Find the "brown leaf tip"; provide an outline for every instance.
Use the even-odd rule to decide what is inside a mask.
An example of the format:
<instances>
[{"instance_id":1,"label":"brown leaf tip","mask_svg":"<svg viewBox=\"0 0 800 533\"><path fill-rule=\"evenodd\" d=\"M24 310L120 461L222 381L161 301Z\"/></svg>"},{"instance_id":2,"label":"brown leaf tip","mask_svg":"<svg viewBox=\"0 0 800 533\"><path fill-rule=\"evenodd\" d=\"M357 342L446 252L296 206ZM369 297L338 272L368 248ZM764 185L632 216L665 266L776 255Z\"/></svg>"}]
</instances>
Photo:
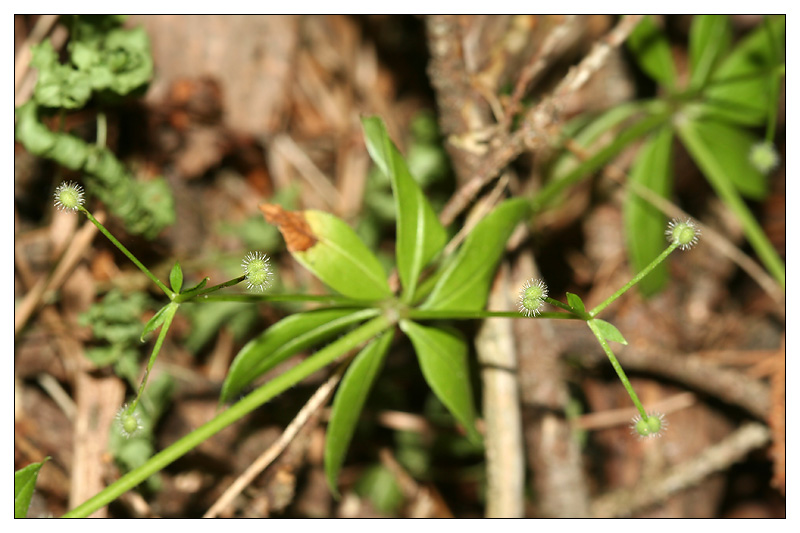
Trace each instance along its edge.
<instances>
[{"instance_id":1,"label":"brown leaf tip","mask_svg":"<svg viewBox=\"0 0 800 533\"><path fill-rule=\"evenodd\" d=\"M280 205L272 204L263 204L258 207L262 212L267 222L277 226L286 241L289 252L299 252L307 250L315 244L317 240L304 216L303 212L297 212L284 210Z\"/></svg>"}]
</instances>

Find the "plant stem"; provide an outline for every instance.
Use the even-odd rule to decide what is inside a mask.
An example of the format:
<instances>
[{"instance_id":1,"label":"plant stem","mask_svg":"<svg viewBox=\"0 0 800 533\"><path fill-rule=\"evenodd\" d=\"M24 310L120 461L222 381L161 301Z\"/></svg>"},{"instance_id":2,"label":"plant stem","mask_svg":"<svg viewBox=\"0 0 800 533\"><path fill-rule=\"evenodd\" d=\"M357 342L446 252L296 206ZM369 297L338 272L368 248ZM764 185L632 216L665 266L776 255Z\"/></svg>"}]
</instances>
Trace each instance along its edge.
<instances>
[{"instance_id":1,"label":"plant stem","mask_svg":"<svg viewBox=\"0 0 800 533\"><path fill-rule=\"evenodd\" d=\"M96 119L96 127L97 131L96 136L96 146L99 148L103 148L106 146L107 134L107 118L105 112L98 112Z\"/></svg>"},{"instance_id":2,"label":"plant stem","mask_svg":"<svg viewBox=\"0 0 800 533\"><path fill-rule=\"evenodd\" d=\"M662 253L625 285L603 302L589 312L589 316L593 318L627 291L647 275L660 263L680 245L677 243L671 243L669 247L665 249Z\"/></svg>"},{"instance_id":3,"label":"plant stem","mask_svg":"<svg viewBox=\"0 0 800 533\"><path fill-rule=\"evenodd\" d=\"M179 306L178 304L173 302L169 304L169 308L165 312L165 318L160 330L159 335L155 344L144 375L136 396L129 408L128 413L133 413L143 393L151 370L154 364L170 326Z\"/></svg>"},{"instance_id":4,"label":"plant stem","mask_svg":"<svg viewBox=\"0 0 800 533\"><path fill-rule=\"evenodd\" d=\"M377 307L380 302L363 300L358 300L336 295L317 295L295 294L239 294L207 295L203 294L199 298L204 301L234 301L254 303L265 302L309 302L326 303L339 306L366 307Z\"/></svg>"},{"instance_id":5,"label":"plant stem","mask_svg":"<svg viewBox=\"0 0 800 533\"><path fill-rule=\"evenodd\" d=\"M314 355L260 387L207 423L152 457L143 465L131 471L79 506L66 513L63 517L85 517L114 500L127 491L135 487L185 454L221 430L235 422L308 376L328 365L345 353L355 348L389 328L393 323L384 316L379 316L323 348Z\"/></svg>"},{"instance_id":6,"label":"plant stem","mask_svg":"<svg viewBox=\"0 0 800 533\"><path fill-rule=\"evenodd\" d=\"M510 311L504 312L479 310L477 311L438 310L407 309L405 317L410 319L417 320L454 319L474 319L497 318L514 318L519 319L530 318L579 319L581 318L571 314L556 312L550 312L540 313L535 317L527 317L523 315L518 311Z\"/></svg>"},{"instance_id":7,"label":"plant stem","mask_svg":"<svg viewBox=\"0 0 800 533\"><path fill-rule=\"evenodd\" d=\"M607 341L602 335L599 329L593 320L588 320L587 324L596 337L611 363L618 376L640 414L645 419L648 417L641 402L635 392L622 367L614 354L610 348Z\"/></svg>"},{"instance_id":8,"label":"plant stem","mask_svg":"<svg viewBox=\"0 0 800 533\"><path fill-rule=\"evenodd\" d=\"M205 297L206 294L212 293L224 288L240 283L246 279L246 275L243 275L236 278L234 278L226 282L207 288L203 288L179 294L176 295L174 301L178 303L184 302L196 297L201 296Z\"/></svg>"},{"instance_id":9,"label":"plant stem","mask_svg":"<svg viewBox=\"0 0 800 533\"><path fill-rule=\"evenodd\" d=\"M119 249L172 300L174 294L173 291L168 288L154 275L125 247L83 206L79 206L79 210L83 212L89 219L99 230L104 235Z\"/></svg>"}]
</instances>

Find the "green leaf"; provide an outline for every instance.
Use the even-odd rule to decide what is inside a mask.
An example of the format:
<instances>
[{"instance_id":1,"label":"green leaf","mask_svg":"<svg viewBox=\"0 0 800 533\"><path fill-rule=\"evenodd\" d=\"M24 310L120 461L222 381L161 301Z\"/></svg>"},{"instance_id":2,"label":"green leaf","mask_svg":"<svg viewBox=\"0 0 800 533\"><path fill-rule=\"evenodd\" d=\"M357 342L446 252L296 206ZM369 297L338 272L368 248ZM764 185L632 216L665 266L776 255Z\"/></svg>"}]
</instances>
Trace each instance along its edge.
<instances>
[{"instance_id":1,"label":"green leaf","mask_svg":"<svg viewBox=\"0 0 800 533\"><path fill-rule=\"evenodd\" d=\"M177 294L179 294L182 287L183 281L183 274L182 270L178 261L177 260L171 270L169 277L171 287L173 291Z\"/></svg>"},{"instance_id":2,"label":"green leaf","mask_svg":"<svg viewBox=\"0 0 800 533\"><path fill-rule=\"evenodd\" d=\"M466 428L469 438L475 442L481 442L481 438L475 426L475 415L467 361L467 345L460 333L454 330L424 326L408 320L400 320L400 327L410 339L415 349L422 373L426 381L438 398L461 424Z\"/></svg>"},{"instance_id":3,"label":"green leaf","mask_svg":"<svg viewBox=\"0 0 800 533\"><path fill-rule=\"evenodd\" d=\"M382 300L392 295L386 279L386 273L378 260L346 223L333 215L320 211L308 210L300 212L287 211L277 205L264 204L260 207L267 221L278 226L287 243L287 247L296 260L334 290L351 298L365 300Z\"/></svg>"},{"instance_id":4,"label":"green leaf","mask_svg":"<svg viewBox=\"0 0 800 533\"><path fill-rule=\"evenodd\" d=\"M578 295L571 293L567 292L566 294L568 303L570 307L574 310L580 315L586 314L585 306L582 300Z\"/></svg>"},{"instance_id":5,"label":"green leaf","mask_svg":"<svg viewBox=\"0 0 800 533\"><path fill-rule=\"evenodd\" d=\"M342 309L322 309L291 315L274 324L259 336L247 343L237 355L230 368L222 388L220 402L229 401L251 382L294 354L318 344L340 333L351 326L379 314L379 310L369 309L364 310Z\"/></svg>"},{"instance_id":6,"label":"green leaf","mask_svg":"<svg viewBox=\"0 0 800 533\"><path fill-rule=\"evenodd\" d=\"M620 343L624 345L629 344L616 327L610 323L600 319L595 318L590 321L595 325L596 325L597 329L606 340Z\"/></svg>"},{"instance_id":7,"label":"green leaf","mask_svg":"<svg viewBox=\"0 0 800 533\"><path fill-rule=\"evenodd\" d=\"M372 159L385 174L389 176L394 194L397 222L396 254L399 275L404 288L403 299L407 303L413 300L417 282L421 271L444 246L447 238L446 231L440 223L420 187L412 177L405 161L389 137L383 122L378 116L362 120L367 148Z\"/></svg>"},{"instance_id":8,"label":"green leaf","mask_svg":"<svg viewBox=\"0 0 800 533\"><path fill-rule=\"evenodd\" d=\"M366 399L390 346L393 335L390 330L369 343L353 360L342 379L333 402L326 437L324 457L326 475L332 492L338 495L337 482L338 475L344 460Z\"/></svg>"},{"instance_id":9,"label":"green leaf","mask_svg":"<svg viewBox=\"0 0 800 533\"><path fill-rule=\"evenodd\" d=\"M724 60L711 76L710 83L704 93L707 112L713 113L714 117L750 126L757 126L763 124L771 106L777 105L773 98L765 97L771 93L772 81L775 75L774 69L782 63L782 59L785 55L785 16L771 18L769 29L766 25L762 25L751 33L737 45L733 52ZM775 34L770 36L770 30Z\"/></svg>"},{"instance_id":10,"label":"green leaf","mask_svg":"<svg viewBox=\"0 0 800 533\"><path fill-rule=\"evenodd\" d=\"M652 262L664 249L665 239L666 217L656 208L629 189L624 206L624 220L629 258L633 272L639 272ZM663 127L652 135L641 148L629 175L630 182L639 184L665 199L670 197L673 179L672 172L672 151L673 133L670 127ZM647 276L640 281L638 285L640 291L647 296L654 294L664 286L668 277L667 264L662 262Z\"/></svg>"},{"instance_id":11,"label":"green leaf","mask_svg":"<svg viewBox=\"0 0 800 533\"><path fill-rule=\"evenodd\" d=\"M645 135L654 129L670 121L673 113L665 109L662 102L653 102L648 107L648 115L643 116L635 122L622 129L610 144L600 149L564 175L549 182L535 197L532 202L533 210L537 212L550 204L560 194L579 181L590 175L601 168L609 161L637 139Z\"/></svg>"},{"instance_id":12,"label":"green leaf","mask_svg":"<svg viewBox=\"0 0 800 533\"><path fill-rule=\"evenodd\" d=\"M702 142L710 156L714 158L722 173L737 189L743 196L757 200L762 200L768 195L768 186L767 177L760 172L750 163L749 156L750 151L755 144L760 141L757 137L743 129L712 120L695 120L692 126L696 134L697 141ZM701 169L706 167L701 164Z\"/></svg>"},{"instance_id":13,"label":"green leaf","mask_svg":"<svg viewBox=\"0 0 800 533\"><path fill-rule=\"evenodd\" d=\"M519 222L529 215L531 211L529 201L523 197L505 201L479 222L466 239L453 261L448 265L436 284L431 294L421 308L435 310L441 309L460 310L479 310L484 308L496 266L505 250L507 240Z\"/></svg>"},{"instance_id":14,"label":"green leaf","mask_svg":"<svg viewBox=\"0 0 800 533\"><path fill-rule=\"evenodd\" d=\"M47 154L52 150L56 143L58 136L52 132L43 124L39 121L37 107L34 101L30 101L15 109L16 120L15 129L15 140L19 142L31 153L38 156L43 156Z\"/></svg>"},{"instance_id":15,"label":"green leaf","mask_svg":"<svg viewBox=\"0 0 800 533\"><path fill-rule=\"evenodd\" d=\"M627 44L643 71L655 80L671 88L675 87L677 76L675 67L667 38L650 16L645 16L636 27L628 39Z\"/></svg>"},{"instance_id":16,"label":"green leaf","mask_svg":"<svg viewBox=\"0 0 800 533\"><path fill-rule=\"evenodd\" d=\"M47 457L41 462L31 464L15 472L14 481L14 518L26 518L38 475L41 468L51 457Z\"/></svg>"},{"instance_id":17,"label":"green leaf","mask_svg":"<svg viewBox=\"0 0 800 533\"><path fill-rule=\"evenodd\" d=\"M177 311L178 305L172 302L167 304L160 309L156 313L148 322L145 326L140 336L140 341L144 342L146 336L162 325L166 319L168 315L174 316L175 312Z\"/></svg>"},{"instance_id":18,"label":"green leaf","mask_svg":"<svg viewBox=\"0 0 800 533\"><path fill-rule=\"evenodd\" d=\"M690 87L695 88L700 88L704 86L720 60L727 52L732 39L732 30L728 15L696 15L692 21L689 38L689 54L691 70Z\"/></svg>"},{"instance_id":19,"label":"green leaf","mask_svg":"<svg viewBox=\"0 0 800 533\"><path fill-rule=\"evenodd\" d=\"M585 150L596 153L599 149L599 140L608 139L608 145L616 137L610 133L619 127L623 127L625 122L635 115L644 111L644 106L639 102L630 102L616 106L604 112L587 123L585 114L572 120L566 125L565 130L570 130L579 127L577 131L572 132L564 131L565 135ZM577 156L569 151L565 151L554 164L550 173L554 181L562 178L577 167L581 162Z\"/></svg>"},{"instance_id":20,"label":"green leaf","mask_svg":"<svg viewBox=\"0 0 800 533\"><path fill-rule=\"evenodd\" d=\"M732 155L724 154L725 150L720 150L715 140L702 134L708 127L708 121L701 124L695 121L687 121L678 124L677 131L692 158L703 172L716 193L738 218L749 241L759 257L773 277L785 288L785 265L766 236L762 228L736 190L730 172L740 172L745 169L732 169L730 163ZM741 177L735 178L741 182Z\"/></svg>"}]
</instances>

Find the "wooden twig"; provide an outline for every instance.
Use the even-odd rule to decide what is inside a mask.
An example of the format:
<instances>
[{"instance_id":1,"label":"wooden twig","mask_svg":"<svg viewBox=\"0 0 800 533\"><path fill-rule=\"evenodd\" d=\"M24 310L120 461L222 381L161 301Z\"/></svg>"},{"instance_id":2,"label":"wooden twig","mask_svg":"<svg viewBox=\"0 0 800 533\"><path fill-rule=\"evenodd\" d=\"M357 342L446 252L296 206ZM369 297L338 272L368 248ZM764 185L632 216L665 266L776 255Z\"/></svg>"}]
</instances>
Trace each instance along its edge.
<instances>
[{"instance_id":1,"label":"wooden twig","mask_svg":"<svg viewBox=\"0 0 800 533\"><path fill-rule=\"evenodd\" d=\"M770 432L764 425L750 422L746 424L719 443L708 448L692 459L674 467L661 475L643 480L635 488L619 490L602 496L592 503L592 515L597 518L629 516L659 502L674 494L697 484L713 473L723 471L742 459L750 452L766 445L770 439Z\"/></svg>"},{"instance_id":2,"label":"wooden twig","mask_svg":"<svg viewBox=\"0 0 800 533\"><path fill-rule=\"evenodd\" d=\"M325 405L339 382L349 362L349 357L346 362L340 365L331 377L321 386L317 390L303 407L284 431L278 440L262 453L234 482L220 497L202 517L207 518L215 518L265 469L283 452L313 415Z\"/></svg>"},{"instance_id":3,"label":"wooden twig","mask_svg":"<svg viewBox=\"0 0 800 533\"><path fill-rule=\"evenodd\" d=\"M641 19L641 15L630 15L625 17L603 38L598 41L586 57L568 73L552 94L527 113L522 127L512 135L496 140L499 147L487 155L471 180L459 189L445 206L440 215L440 221L445 225L449 225L466 207L474 198L483 186L499 174L502 169L526 149L533 149L546 145L549 138L547 131L557 120L557 111L567 97L583 86L595 72L601 68L613 49L619 46L630 34Z\"/></svg>"},{"instance_id":4,"label":"wooden twig","mask_svg":"<svg viewBox=\"0 0 800 533\"><path fill-rule=\"evenodd\" d=\"M552 29L543 42L541 46L522 70L506 107L503 118L502 129L508 133L514 115L520 110L520 103L534 79L548 66L557 47L569 32L571 26L576 20L576 15L567 15L562 22Z\"/></svg>"},{"instance_id":5,"label":"wooden twig","mask_svg":"<svg viewBox=\"0 0 800 533\"><path fill-rule=\"evenodd\" d=\"M485 517L490 518L524 518L524 498L525 464L523 447L522 422L517 371L517 357L511 324L509 320L484 320L474 342L481 367L481 379L483 386L483 410L486 427L485 437L487 484ZM489 298L488 310L504 310L511 306L508 283L508 267L503 265L497 275Z\"/></svg>"}]
</instances>

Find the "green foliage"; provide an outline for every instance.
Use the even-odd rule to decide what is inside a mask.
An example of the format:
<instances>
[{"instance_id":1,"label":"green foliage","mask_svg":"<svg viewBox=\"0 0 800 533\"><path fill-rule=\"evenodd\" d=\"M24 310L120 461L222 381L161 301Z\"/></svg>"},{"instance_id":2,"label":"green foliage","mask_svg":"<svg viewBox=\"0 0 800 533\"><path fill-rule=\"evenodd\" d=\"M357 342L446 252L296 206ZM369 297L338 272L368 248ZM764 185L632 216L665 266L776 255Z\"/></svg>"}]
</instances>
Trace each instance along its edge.
<instances>
[{"instance_id":1,"label":"green foliage","mask_svg":"<svg viewBox=\"0 0 800 533\"><path fill-rule=\"evenodd\" d=\"M628 253L633 271L640 271L663 251L663 239L666 217L645 200L629 191L624 207L624 221L626 232ZM642 147L634 165L629 174L629 182L638 184L663 198L670 198L673 177L672 168L672 151L673 133L670 127L662 127L651 135ZM653 295L665 285L668 275L666 264L662 263L647 277L640 283L640 289L644 295Z\"/></svg>"},{"instance_id":2,"label":"green foliage","mask_svg":"<svg viewBox=\"0 0 800 533\"><path fill-rule=\"evenodd\" d=\"M368 319L376 316L378 311L370 309L357 310L351 309L323 309L302 313L293 314L281 320L245 345L239 352L231 365L222 388L221 401L228 401L254 380L296 353L317 345Z\"/></svg>"},{"instance_id":3,"label":"green foliage","mask_svg":"<svg viewBox=\"0 0 800 533\"><path fill-rule=\"evenodd\" d=\"M422 372L428 384L440 400L466 429L471 439L480 443L481 438L475 427L475 414L471 389L467 359L467 346L465 340L457 331L448 328L425 326L409 320L400 320L400 328L410 338L415 349Z\"/></svg>"},{"instance_id":4,"label":"green foliage","mask_svg":"<svg viewBox=\"0 0 800 533\"><path fill-rule=\"evenodd\" d=\"M134 384L138 381L140 371L138 365L140 354L139 348L142 334L141 318L146 311L152 308L152 302L145 293L133 293L127 296L117 289L113 289L100 301L96 303L80 317L80 324L91 326L93 335L96 340L105 341L104 345L92 347L85 351L86 357L99 367L112 366L116 374Z\"/></svg>"},{"instance_id":5,"label":"green foliage","mask_svg":"<svg viewBox=\"0 0 800 533\"><path fill-rule=\"evenodd\" d=\"M590 321L596 329L600 332L604 339L611 341L620 343L624 345L628 344L624 337L615 326L610 323L600 319L595 318Z\"/></svg>"},{"instance_id":6,"label":"green foliage","mask_svg":"<svg viewBox=\"0 0 800 533\"><path fill-rule=\"evenodd\" d=\"M496 267L505 248L506 243L516 225L531 213L529 200L522 198L507 200L478 223L467 238L454 259L442 274L422 308L434 310L476 310L484 308Z\"/></svg>"},{"instance_id":7,"label":"green foliage","mask_svg":"<svg viewBox=\"0 0 800 533\"><path fill-rule=\"evenodd\" d=\"M326 474L329 485L337 496L336 484L337 478L357 425L363 407L370 389L376 378L391 344L392 333L384 333L383 335L370 342L352 361L342 379L333 402L326 436L325 461Z\"/></svg>"},{"instance_id":8,"label":"green foliage","mask_svg":"<svg viewBox=\"0 0 800 533\"><path fill-rule=\"evenodd\" d=\"M35 487L36 480L42 466L51 458L47 457L41 462L31 464L16 471L14 478L14 518L26 518L28 510Z\"/></svg>"},{"instance_id":9,"label":"green foliage","mask_svg":"<svg viewBox=\"0 0 800 533\"><path fill-rule=\"evenodd\" d=\"M651 16L646 16L637 26L630 36L627 42L628 47L638 59L639 65L649 76L671 89L676 85L677 74L667 38L656 25Z\"/></svg>"},{"instance_id":10,"label":"green foliage","mask_svg":"<svg viewBox=\"0 0 800 533\"><path fill-rule=\"evenodd\" d=\"M38 70L38 76L32 99L16 109L15 139L34 155L50 159L69 169L85 171L87 191L107 205L111 212L122 219L129 231L152 239L164 228L173 223L175 218L172 195L165 181L160 178L142 182L134 180L121 162L106 147L90 144L68 132L52 132L43 122L45 117L59 111L84 108L95 95L100 102L113 103L123 97L144 91L153 73L153 67L148 38L143 29L124 29L116 27L121 23L118 16L102 17L71 17L73 31L69 45L69 61L62 65L48 40L32 48L32 66Z\"/></svg>"},{"instance_id":11,"label":"green foliage","mask_svg":"<svg viewBox=\"0 0 800 533\"><path fill-rule=\"evenodd\" d=\"M642 70L665 88L665 96L657 100L623 105L611 110L592 121L578 120L583 126L575 132L575 140L593 152L583 164L567 155L554 166L552 181L537 198L537 209L551 200L555 194L588 175L626 147L649 134L632 167L629 180L666 199L672 195L674 177L671 168L673 138L677 137L685 146L716 192L738 217L752 246L769 271L785 287L785 267L741 197L760 200L767 194L766 177L748 161L749 152L760 141L746 127L768 125L767 139L773 138L778 104L778 83L785 54L785 17L766 17L763 24L732 46L732 32L727 15L695 16L690 30L688 87L680 87L666 36L648 16L642 20L628 41L629 48ZM634 271L641 270L659 254L658 235L663 234L664 216L631 188L625 204L625 226L629 257ZM646 296L663 288L667 274L662 264L639 287ZM616 132L613 142L603 146L598 143L602 135Z\"/></svg>"},{"instance_id":12,"label":"green foliage","mask_svg":"<svg viewBox=\"0 0 800 533\"><path fill-rule=\"evenodd\" d=\"M404 160L392 142L381 119L374 117L363 120L363 124L366 143L370 155L378 166L391 180L397 218L396 254L399 274L404 287L403 300L407 302L413 301L417 281L422 270L443 248L446 240L446 232L438 220L420 187L412 177Z\"/></svg>"}]
</instances>

